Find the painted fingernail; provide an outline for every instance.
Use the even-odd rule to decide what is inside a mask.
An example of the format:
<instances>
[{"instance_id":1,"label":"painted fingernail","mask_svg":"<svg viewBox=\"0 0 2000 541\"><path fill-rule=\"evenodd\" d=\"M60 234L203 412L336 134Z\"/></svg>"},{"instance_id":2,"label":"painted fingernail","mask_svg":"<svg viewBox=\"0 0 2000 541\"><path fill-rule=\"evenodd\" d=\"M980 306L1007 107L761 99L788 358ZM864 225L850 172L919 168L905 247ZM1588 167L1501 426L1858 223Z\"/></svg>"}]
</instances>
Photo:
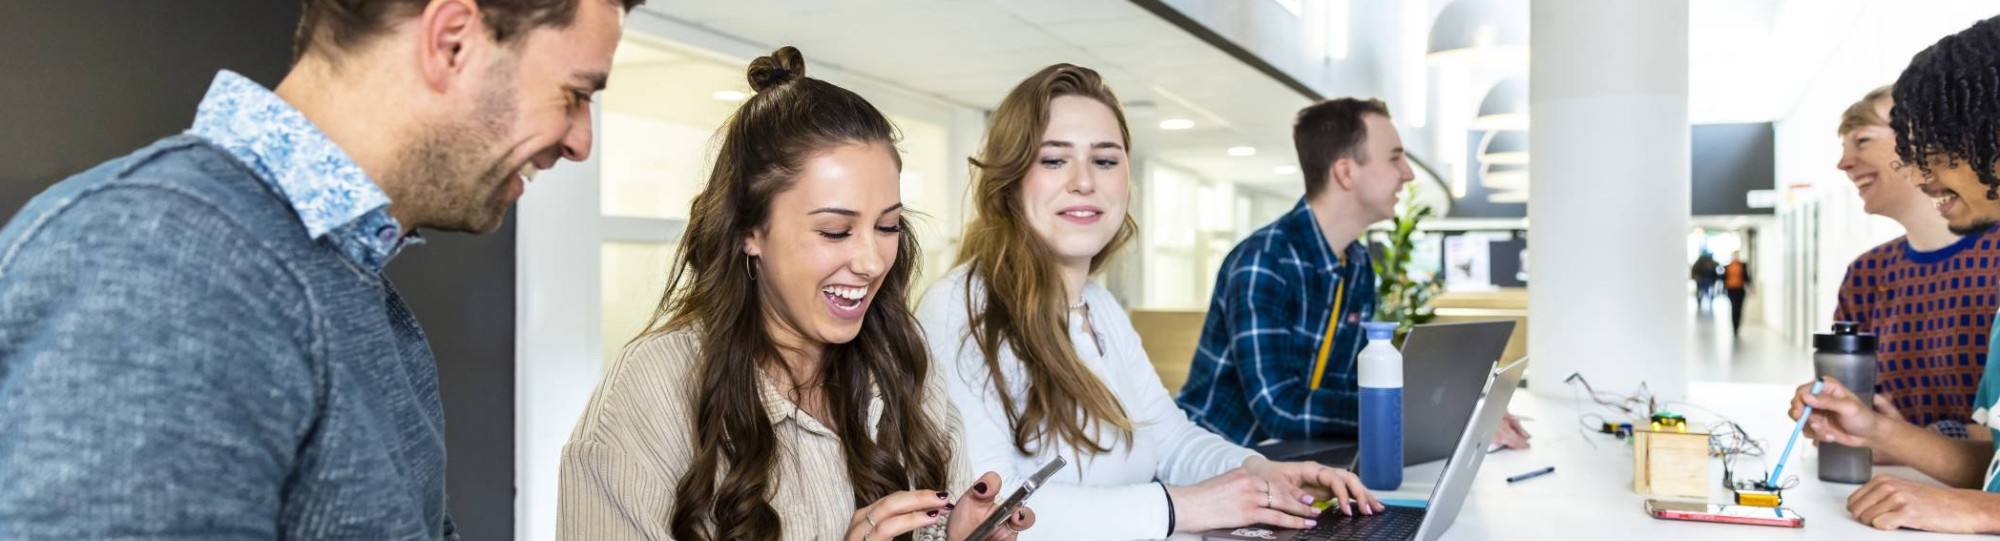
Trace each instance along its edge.
<instances>
[{"instance_id":1,"label":"painted fingernail","mask_svg":"<svg viewBox=\"0 0 2000 541\"><path fill-rule=\"evenodd\" d=\"M1317 523L1315 520L1306 520L1305 522L1307 528L1311 528L1316 527Z\"/></svg>"},{"instance_id":2,"label":"painted fingernail","mask_svg":"<svg viewBox=\"0 0 2000 541\"><path fill-rule=\"evenodd\" d=\"M936 518L939 514L939 510L931 510L926 512L927 517Z\"/></svg>"},{"instance_id":3,"label":"painted fingernail","mask_svg":"<svg viewBox=\"0 0 2000 541\"><path fill-rule=\"evenodd\" d=\"M936 492L937 498L941 500L947 500L950 495L946 492L940 491Z\"/></svg>"},{"instance_id":4,"label":"painted fingernail","mask_svg":"<svg viewBox=\"0 0 2000 541\"><path fill-rule=\"evenodd\" d=\"M955 508L955 503L947 503L945 507L947 511L956 509Z\"/></svg>"},{"instance_id":5,"label":"painted fingernail","mask_svg":"<svg viewBox=\"0 0 2000 541\"><path fill-rule=\"evenodd\" d=\"M986 493L987 489L987 484L983 482L976 483L973 488L974 492L982 495Z\"/></svg>"},{"instance_id":6,"label":"painted fingernail","mask_svg":"<svg viewBox=\"0 0 2000 541\"><path fill-rule=\"evenodd\" d=\"M1313 496L1308 494L1309 495L1302 495L1301 499L1302 503L1308 505L1312 505L1315 500Z\"/></svg>"}]
</instances>

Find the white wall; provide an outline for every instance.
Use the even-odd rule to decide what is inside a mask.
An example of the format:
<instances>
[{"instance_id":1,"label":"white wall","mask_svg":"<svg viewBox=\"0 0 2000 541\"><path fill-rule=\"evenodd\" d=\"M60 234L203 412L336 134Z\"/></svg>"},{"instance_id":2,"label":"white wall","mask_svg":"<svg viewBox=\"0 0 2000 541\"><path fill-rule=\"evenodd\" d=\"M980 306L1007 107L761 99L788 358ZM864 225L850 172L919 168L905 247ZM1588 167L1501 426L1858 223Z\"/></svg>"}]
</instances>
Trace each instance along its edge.
<instances>
[{"instance_id":1,"label":"white wall","mask_svg":"<svg viewBox=\"0 0 2000 541\"><path fill-rule=\"evenodd\" d=\"M1686 261L1682 246L1690 229L1690 127L1687 114L1687 5L1685 1L1605 2L1598 0L1536 0L1533 5L1530 154L1533 203L1528 207L1531 280L1529 303L1528 353L1535 361L1531 389L1546 396L1567 396L1563 380L1580 373L1600 389L1650 388L1658 396L1675 399L1686 396ZM1607 171L1621 172L1614 183L1604 179Z\"/></svg>"},{"instance_id":2,"label":"white wall","mask_svg":"<svg viewBox=\"0 0 2000 541\"><path fill-rule=\"evenodd\" d=\"M596 214L600 205L598 153L583 163L564 163L538 177L518 206L517 260L516 409L516 454L515 539L554 539L559 454L601 374L602 365L599 294L600 262Z\"/></svg>"},{"instance_id":3,"label":"white wall","mask_svg":"<svg viewBox=\"0 0 2000 541\"><path fill-rule=\"evenodd\" d=\"M1752 223L1754 227L1752 241L1757 251L1751 263L1757 282L1757 322L1771 329L1782 329L1785 321L1784 313L1787 308L1784 295L1785 281L1784 269L1787 246L1780 221L1773 217L1757 217Z\"/></svg>"}]
</instances>

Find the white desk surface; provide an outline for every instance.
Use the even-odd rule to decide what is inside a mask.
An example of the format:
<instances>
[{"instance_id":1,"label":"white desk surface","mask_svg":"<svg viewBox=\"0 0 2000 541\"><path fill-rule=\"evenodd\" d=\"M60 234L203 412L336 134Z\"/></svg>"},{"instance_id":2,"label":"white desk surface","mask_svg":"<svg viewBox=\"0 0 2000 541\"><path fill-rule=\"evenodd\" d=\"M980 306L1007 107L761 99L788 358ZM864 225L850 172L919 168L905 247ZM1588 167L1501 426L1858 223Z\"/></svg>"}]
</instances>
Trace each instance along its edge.
<instances>
[{"instance_id":1,"label":"white desk surface","mask_svg":"<svg viewBox=\"0 0 2000 541\"><path fill-rule=\"evenodd\" d=\"M1817 479L1816 448L1801 436L1784 475L1797 477L1798 485L1784 492L1784 505L1805 518L1803 529L1653 519L1644 510L1645 497L1633 492L1631 444L1606 434L1579 432L1581 413L1602 413L1602 409L1587 402L1581 411L1565 389L1561 397L1544 397L1522 390L1513 396L1511 411L1522 418L1533 437L1530 449L1501 451L1487 456L1462 511L1442 539L1448 541L1543 539L1613 539L1621 541L1662 540L1689 541L1812 539L1816 540L1929 539L1944 536L1916 531L1880 531L1859 523L1844 509L1847 496L1860 486L1828 483ZM1691 383L1689 402L1713 412L1691 407L1666 408L1688 416L1691 427L1703 427L1725 414L1767 448L1766 463L1774 466L1794 423L1785 415L1793 387L1774 384ZM1378 495L1384 498L1426 499L1443 466L1441 461L1409 467L1400 490ZM1731 495L1721 488L1721 461L1711 458L1712 502L1728 502ZM1556 472L1509 485L1504 478L1554 464ZM1876 473L1891 473L1936 484L1908 467L1875 467ZM1739 475L1761 477L1756 459L1739 460ZM1175 540L1194 540L1199 536L1177 535Z\"/></svg>"}]
</instances>

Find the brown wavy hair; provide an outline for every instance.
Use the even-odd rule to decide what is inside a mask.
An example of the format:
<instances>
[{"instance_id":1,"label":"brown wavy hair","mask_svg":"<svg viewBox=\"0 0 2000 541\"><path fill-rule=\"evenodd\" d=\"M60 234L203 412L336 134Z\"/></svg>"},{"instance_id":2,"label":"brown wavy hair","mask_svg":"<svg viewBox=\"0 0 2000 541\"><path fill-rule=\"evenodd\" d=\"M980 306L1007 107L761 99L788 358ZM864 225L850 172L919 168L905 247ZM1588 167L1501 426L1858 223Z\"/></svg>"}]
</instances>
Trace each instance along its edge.
<instances>
[{"instance_id":1,"label":"brown wavy hair","mask_svg":"<svg viewBox=\"0 0 2000 541\"><path fill-rule=\"evenodd\" d=\"M1012 88L992 115L980 156L971 160L977 216L967 227L957 259L982 286L980 291L967 287L968 331L983 353L984 361L1013 430L1016 450L1033 455L1035 447L1061 441L1080 452L1105 453L1113 446L1096 435L1107 424L1129 448L1134 424L1111 389L1082 363L1067 333L1070 313L1054 250L1031 228L1024 207L1022 184L1035 161L1049 121L1050 104L1056 97L1075 96L1093 99L1109 107L1118 121L1125 148L1131 148L1131 138L1118 98L1093 69L1060 63L1043 69ZM1019 404L1005 391L1010 388L999 365L998 351L1007 346L1023 364L1028 382L1026 394ZM1137 233L1136 223L1127 212L1118 233L1090 262L1090 272L1095 273Z\"/></svg>"},{"instance_id":2,"label":"brown wavy hair","mask_svg":"<svg viewBox=\"0 0 2000 541\"><path fill-rule=\"evenodd\" d=\"M782 363L762 306L779 300L763 298L750 275L752 262L742 250L747 236L766 225L773 197L791 187L805 160L820 151L846 143L884 143L894 149L895 129L877 109L853 92L806 76L804 58L795 48L786 47L750 63L747 76L755 92L723 127L721 148L706 186L695 198L669 285L642 338L684 329L700 333L694 413L687 430L696 437L691 464L677 486L669 523L673 537L685 541L780 539L783 526L770 501L778 481L773 475L781 448L763 404L758 381L760 368ZM930 365L919 327L908 303L909 283L921 256L914 233L899 235L899 252L863 320L862 331L851 343L828 345L819 376L843 451L857 509L893 492L918 487L946 487L951 452L941 428L923 414L924 386ZM867 414L872 382L885 404L875 438L868 437Z\"/></svg>"}]
</instances>

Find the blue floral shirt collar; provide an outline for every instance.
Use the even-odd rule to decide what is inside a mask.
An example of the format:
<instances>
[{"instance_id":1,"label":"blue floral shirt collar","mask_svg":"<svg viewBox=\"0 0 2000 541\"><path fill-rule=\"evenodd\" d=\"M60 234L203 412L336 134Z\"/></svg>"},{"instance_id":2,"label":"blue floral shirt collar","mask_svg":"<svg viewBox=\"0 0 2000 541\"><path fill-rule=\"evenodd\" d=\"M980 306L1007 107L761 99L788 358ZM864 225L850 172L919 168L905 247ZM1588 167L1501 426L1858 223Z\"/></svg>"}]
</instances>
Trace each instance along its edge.
<instances>
[{"instance_id":1,"label":"blue floral shirt collar","mask_svg":"<svg viewBox=\"0 0 2000 541\"><path fill-rule=\"evenodd\" d=\"M295 108L268 89L241 75L226 70L219 72L197 110L195 121L187 133L207 139L225 150L288 200L312 239L326 239L358 265L377 273L403 248L423 242L413 231L406 235L400 223L388 214L390 199L359 165Z\"/></svg>"}]
</instances>

